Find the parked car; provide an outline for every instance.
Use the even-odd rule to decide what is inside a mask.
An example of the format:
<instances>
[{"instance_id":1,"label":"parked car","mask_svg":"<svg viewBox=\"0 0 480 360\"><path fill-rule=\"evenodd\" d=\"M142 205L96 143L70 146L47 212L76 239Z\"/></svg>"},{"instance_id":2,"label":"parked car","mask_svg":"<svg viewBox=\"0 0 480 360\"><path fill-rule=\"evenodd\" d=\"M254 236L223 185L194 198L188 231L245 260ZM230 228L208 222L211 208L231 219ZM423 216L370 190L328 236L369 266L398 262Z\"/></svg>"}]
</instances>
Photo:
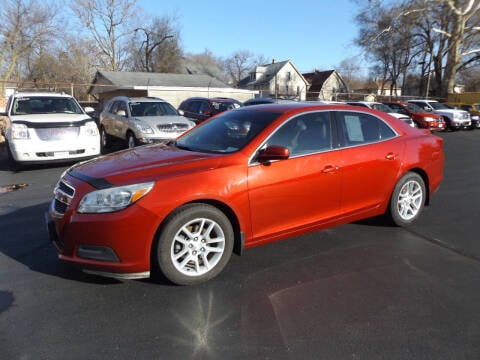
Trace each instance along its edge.
<instances>
[{"instance_id":1,"label":"parked car","mask_svg":"<svg viewBox=\"0 0 480 360\"><path fill-rule=\"evenodd\" d=\"M174 107L169 103L157 97L133 97L119 96L111 99L106 105L100 115L100 132L103 147L108 148L111 144L111 140L116 138L126 142L127 146L131 148L139 145L157 142L166 142L174 139L195 126L194 122L180 115Z\"/></svg>"},{"instance_id":2,"label":"parked car","mask_svg":"<svg viewBox=\"0 0 480 360\"><path fill-rule=\"evenodd\" d=\"M452 108L464 110L470 113L471 121L471 128L474 129L479 129L480 127L480 103L467 104L463 103L447 103L446 105Z\"/></svg>"},{"instance_id":3,"label":"parked car","mask_svg":"<svg viewBox=\"0 0 480 360\"><path fill-rule=\"evenodd\" d=\"M443 121L443 116L429 112L425 111L414 103L402 102L398 101L396 102L386 102L385 104L397 113L404 114L412 118L416 125L420 128L430 129L432 131L443 131L447 128L444 119Z\"/></svg>"},{"instance_id":4,"label":"parked car","mask_svg":"<svg viewBox=\"0 0 480 360\"><path fill-rule=\"evenodd\" d=\"M262 97L260 98L253 98L249 99L242 104L245 106L257 105L262 104L271 104L276 102L275 99L271 98Z\"/></svg>"},{"instance_id":5,"label":"parked car","mask_svg":"<svg viewBox=\"0 0 480 360\"><path fill-rule=\"evenodd\" d=\"M350 101L346 103L353 106L359 106L366 107L372 109L373 109L387 113L401 120L406 123L411 127L415 127L415 124L410 116L400 113L395 112L395 111L388 106L382 103L370 101Z\"/></svg>"},{"instance_id":6,"label":"parked car","mask_svg":"<svg viewBox=\"0 0 480 360\"><path fill-rule=\"evenodd\" d=\"M44 92L16 92L9 97L6 107L0 114L5 117L5 123L2 129L2 134L5 138L7 146L7 152L11 163L14 167L25 164L29 164L66 161L72 160L76 161L100 155L100 139L98 129L96 124L87 112L94 112L93 108L82 108L74 98L68 94Z\"/></svg>"},{"instance_id":7,"label":"parked car","mask_svg":"<svg viewBox=\"0 0 480 360\"><path fill-rule=\"evenodd\" d=\"M471 124L470 114L467 111L449 108L449 107L435 100L421 99L415 99L411 100L408 100L408 103L412 103L417 105L426 111L437 114L442 115L445 121L447 130L451 130L466 129L470 128Z\"/></svg>"},{"instance_id":8,"label":"parked car","mask_svg":"<svg viewBox=\"0 0 480 360\"><path fill-rule=\"evenodd\" d=\"M175 284L194 284L210 279L219 274L228 262L233 250L240 254L246 248L324 228L383 214L398 226L410 224L417 219L442 180L444 157L442 149L443 139L426 130L413 128L379 111L342 105L313 105L306 103L251 106L225 112L199 125L170 144L145 146L113 153L70 168L63 174L55 188L47 222L51 238L62 260L78 264L89 273L121 278L135 278L146 277L159 270Z\"/></svg>"},{"instance_id":9,"label":"parked car","mask_svg":"<svg viewBox=\"0 0 480 360\"><path fill-rule=\"evenodd\" d=\"M185 100L180 104L179 109L180 113L196 122L197 124L207 119L212 116L227 110L235 109L243 106L243 104L235 99L220 97L213 98L193 97Z\"/></svg>"}]
</instances>

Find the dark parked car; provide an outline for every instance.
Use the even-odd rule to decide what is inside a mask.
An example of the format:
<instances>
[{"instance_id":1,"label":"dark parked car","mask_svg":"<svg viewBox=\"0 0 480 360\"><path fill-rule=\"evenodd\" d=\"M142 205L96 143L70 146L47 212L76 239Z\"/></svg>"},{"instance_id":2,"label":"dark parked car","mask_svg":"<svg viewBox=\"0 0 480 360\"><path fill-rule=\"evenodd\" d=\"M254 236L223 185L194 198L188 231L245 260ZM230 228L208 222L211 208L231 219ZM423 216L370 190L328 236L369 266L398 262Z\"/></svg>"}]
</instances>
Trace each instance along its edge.
<instances>
[{"instance_id":1,"label":"dark parked car","mask_svg":"<svg viewBox=\"0 0 480 360\"><path fill-rule=\"evenodd\" d=\"M404 114L410 116L418 127L421 128L429 129L433 131L442 131L446 130L446 124L441 115L430 112L425 111L414 103L400 102L384 102L397 113Z\"/></svg>"},{"instance_id":2,"label":"dark parked car","mask_svg":"<svg viewBox=\"0 0 480 360\"><path fill-rule=\"evenodd\" d=\"M64 173L55 188L48 216L50 236L62 260L77 264L90 273L119 278L134 278L147 277L159 270L171 281L178 284L196 284L218 275L227 264L234 249L238 253L247 248L337 225L384 214L395 224L401 226L415 222L442 181L444 158L442 147L443 140L429 131L413 128L380 111L341 105L313 105L305 103L249 106L226 112L204 122L170 143L139 147L110 154L72 167Z\"/></svg>"},{"instance_id":3,"label":"dark parked car","mask_svg":"<svg viewBox=\"0 0 480 360\"><path fill-rule=\"evenodd\" d=\"M219 97L215 98L193 97L185 100L181 103L178 109L180 113L196 122L197 124L207 119L212 116L227 110L229 110L241 107L243 104L235 99Z\"/></svg>"},{"instance_id":4,"label":"dark parked car","mask_svg":"<svg viewBox=\"0 0 480 360\"><path fill-rule=\"evenodd\" d=\"M275 100L271 98L266 98L262 97L264 98L253 98L249 99L242 104L245 106L255 105L264 104L270 104L275 103Z\"/></svg>"}]
</instances>

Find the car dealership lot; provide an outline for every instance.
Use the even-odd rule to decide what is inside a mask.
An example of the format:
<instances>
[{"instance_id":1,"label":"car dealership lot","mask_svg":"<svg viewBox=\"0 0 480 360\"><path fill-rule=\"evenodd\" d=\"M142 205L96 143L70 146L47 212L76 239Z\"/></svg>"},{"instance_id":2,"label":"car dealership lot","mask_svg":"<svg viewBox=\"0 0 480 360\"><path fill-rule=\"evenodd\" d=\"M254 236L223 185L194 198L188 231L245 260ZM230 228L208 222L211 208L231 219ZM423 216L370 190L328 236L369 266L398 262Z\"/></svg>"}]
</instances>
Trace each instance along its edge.
<instances>
[{"instance_id":1,"label":"car dealership lot","mask_svg":"<svg viewBox=\"0 0 480 360\"><path fill-rule=\"evenodd\" d=\"M130 358L255 359L425 359L473 359L479 357L480 315L477 310L480 297L480 244L478 240L480 190L478 186L480 167L476 154L480 146L480 133L474 130L440 134L445 140L445 177L440 189L416 224L407 229L389 227L376 220L347 225L247 250L241 259L235 255L222 274L210 282L190 287L173 286L161 281L119 281L89 276L58 260L48 238L43 219L55 183L66 166L31 168L14 174L7 169L5 149L0 149L0 187L13 184L28 184L18 190L0 194L0 358L11 359L59 358L80 359Z\"/></svg>"}]
</instances>

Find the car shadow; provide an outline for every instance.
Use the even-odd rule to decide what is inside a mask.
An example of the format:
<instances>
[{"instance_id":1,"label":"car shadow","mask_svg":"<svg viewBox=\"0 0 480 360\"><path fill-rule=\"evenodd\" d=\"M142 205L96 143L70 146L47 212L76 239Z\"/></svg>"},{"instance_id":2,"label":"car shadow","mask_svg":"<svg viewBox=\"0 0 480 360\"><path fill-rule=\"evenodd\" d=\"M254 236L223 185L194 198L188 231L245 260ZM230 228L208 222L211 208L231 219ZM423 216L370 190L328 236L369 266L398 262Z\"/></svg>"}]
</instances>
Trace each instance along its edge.
<instances>
[{"instance_id":1,"label":"car shadow","mask_svg":"<svg viewBox=\"0 0 480 360\"><path fill-rule=\"evenodd\" d=\"M55 248L50 241L44 219L44 213L48 210L49 202L37 205L23 208L4 214L0 213L0 232L1 236L0 245L0 252L7 257L27 267L33 271L70 280L105 285L121 283L120 281L113 279L90 275L82 272L79 268L71 264L65 263L58 259Z\"/></svg>"}]
</instances>

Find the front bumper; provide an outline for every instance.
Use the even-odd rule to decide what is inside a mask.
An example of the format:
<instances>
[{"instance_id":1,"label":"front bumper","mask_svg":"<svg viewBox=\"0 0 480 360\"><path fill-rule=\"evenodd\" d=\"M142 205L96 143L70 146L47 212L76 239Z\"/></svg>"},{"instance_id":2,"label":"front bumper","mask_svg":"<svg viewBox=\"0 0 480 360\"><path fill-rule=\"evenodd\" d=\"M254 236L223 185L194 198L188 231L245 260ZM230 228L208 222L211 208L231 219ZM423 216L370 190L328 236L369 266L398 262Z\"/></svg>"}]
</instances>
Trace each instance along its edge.
<instances>
[{"instance_id":1,"label":"front bumper","mask_svg":"<svg viewBox=\"0 0 480 360\"><path fill-rule=\"evenodd\" d=\"M152 244L158 224L156 216L142 208L134 205L122 211L116 213L98 214L78 214L70 209L61 217L55 209L55 200L53 200L45 217L49 237L57 251L59 259L78 265L86 272L94 274L123 279L145 278L150 276L150 256Z\"/></svg>"},{"instance_id":2,"label":"front bumper","mask_svg":"<svg viewBox=\"0 0 480 360\"><path fill-rule=\"evenodd\" d=\"M100 154L100 143L98 137L91 137L87 139L81 139L70 141L43 141L34 139L26 140L16 140L8 142L13 159L18 162L25 163L53 162L57 161L76 160L97 156Z\"/></svg>"}]
</instances>

